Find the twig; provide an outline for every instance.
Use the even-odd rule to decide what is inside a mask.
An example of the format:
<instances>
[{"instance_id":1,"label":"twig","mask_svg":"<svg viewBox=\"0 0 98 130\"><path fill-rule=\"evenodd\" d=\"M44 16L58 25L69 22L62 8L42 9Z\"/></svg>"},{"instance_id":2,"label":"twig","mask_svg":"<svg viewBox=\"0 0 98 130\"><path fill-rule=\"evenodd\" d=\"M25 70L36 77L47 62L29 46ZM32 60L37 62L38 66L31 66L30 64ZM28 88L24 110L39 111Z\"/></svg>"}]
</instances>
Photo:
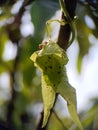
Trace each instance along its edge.
<instances>
[{"instance_id":1,"label":"twig","mask_svg":"<svg viewBox=\"0 0 98 130\"><path fill-rule=\"evenodd\" d=\"M7 111L8 109L7 114L7 124L11 124L13 120L12 121L12 117L14 109L14 102L16 98L17 92L15 90L16 81L15 76L17 68L17 66L19 62L18 63L19 59L19 50L20 50L18 46L17 44L18 49L16 50L18 50L17 55L14 62L13 69L10 73L12 83L11 81L11 100L9 101Z\"/></svg>"},{"instance_id":2,"label":"twig","mask_svg":"<svg viewBox=\"0 0 98 130\"><path fill-rule=\"evenodd\" d=\"M66 50L67 49L69 45L69 41L71 30L70 25L69 24L66 24L62 26L61 24L58 37L57 43L60 47ZM77 2L77 0L64 0L65 5L68 13L71 19L73 19L75 14L75 10ZM65 19L63 20L67 21L67 19L63 12L62 13L61 19Z\"/></svg>"},{"instance_id":3,"label":"twig","mask_svg":"<svg viewBox=\"0 0 98 130\"><path fill-rule=\"evenodd\" d=\"M15 91L15 87L17 82L15 76L17 71L17 67L19 63L20 53L21 45L20 47L19 43L22 42L22 37L20 36L19 38L16 33L14 38L14 35L11 29L11 28L7 28L8 33L9 37L12 42L16 43L17 49L17 54L13 64L13 67L10 71L9 69L10 72L11 82L11 98L8 104L7 109L7 115L6 115L7 117L6 122L8 125L12 125L13 121L13 117L14 107L15 100L17 97L17 92ZM14 29L18 29L21 23L21 19L25 11L25 7L30 4L30 3L34 1L35 0L26 0L28 1L24 1L20 9L18 14L16 15L14 21L11 25L12 26L13 26L17 27ZM8 26L9 27L10 27L10 25ZM18 33L20 33L19 31Z\"/></svg>"}]
</instances>

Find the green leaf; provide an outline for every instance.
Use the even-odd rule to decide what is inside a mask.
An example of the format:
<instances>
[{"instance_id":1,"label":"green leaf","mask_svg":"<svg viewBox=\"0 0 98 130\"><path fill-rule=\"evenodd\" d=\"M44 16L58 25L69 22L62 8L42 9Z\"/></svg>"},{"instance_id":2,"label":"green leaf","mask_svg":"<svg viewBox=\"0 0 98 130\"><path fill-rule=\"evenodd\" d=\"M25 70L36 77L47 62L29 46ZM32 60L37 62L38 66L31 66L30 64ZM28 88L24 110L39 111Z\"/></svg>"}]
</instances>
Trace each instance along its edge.
<instances>
[{"instance_id":1,"label":"green leaf","mask_svg":"<svg viewBox=\"0 0 98 130\"><path fill-rule=\"evenodd\" d=\"M78 126L81 130L82 128L82 126L79 120L76 109L76 93L74 88L68 83L68 79L67 78L65 65L67 64L68 60L67 56L64 50L59 47L55 42L51 41L47 42L49 43L43 44L41 51L36 51L31 57L31 61L32 59L36 67L38 67L42 73L42 93L44 105L44 112L43 127L45 126L48 120L48 118L50 114L50 110L52 109L55 99L55 97L56 93L60 93L63 98L67 101L68 108L71 116L73 120Z\"/></svg>"},{"instance_id":2,"label":"green leaf","mask_svg":"<svg viewBox=\"0 0 98 130\"><path fill-rule=\"evenodd\" d=\"M50 110L52 109L54 103L57 87L60 82L61 78L60 80L61 75L60 72L63 65L64 67L64 64L66 64L68 60L66 55L64 51L60 48L59 47L57 44L51 41L49 41L49 44L45 45L44 45L43 49L32 54L31 58L34 62L35 66L39 68L42 72L43 73L42 76L42 93L44 105L44 112L43 127L46 125L48 118L50 114Z\"/></svg>"},{"instance_id":3,"label":"green leaf","mask_svg":"<svg viewBox=\"0 0 98 130\"><path fill-rule=\"evenodd\" d=\"M51 18L54 14L60 7L59 5L59 1L57 0L52 1L54 0L46 0L48 1L44 0L36 0L36 1L32 3L31 12L31 18L34 25L35 30L34 35L35 33L35 36L39 37L43 37L44 33L45 24L47 20Z\"/></svg>"},{"instance_id":4,"label":"green leaf","mask_svg":"<svg viewBox=\"0 0 98 130\"><path fill-rule=\"evenodd\" d=\"M4 28L0 28L0 59L2 59L2 56L4 52L6 41L8 40L8 36L6 32L5 33Z\"/></svg>"},{"instance_id":5,"label":"green leaf","mask_svg":"<svg viewBox=\"0 0 98 130\"><path fill-rule=\"evenodd\" d=\"M44 105L44 116L42 128L43 127L46 125L48 118L50 114L50 110L51 110L54 104L56 92L52 84L51 83L50 81L49 83L47 76L43 75L42 76L42 93Z\"/></svg>"},{"instance_id":6,"label":"green leaf","mask_svg":"<svg viewBox=\"0 0 98 130\"><path fill-rule=\"evenodd\" d=\"M68 109L71 116L73 120L77 125L80 129L83 129L77 114L76 104L77 106L76 97L76 92L74 88L69 84L66 72L66 69L67 68L63 67L61 73L62 71L62 75L60 85L59 83L57 92L61 94L61 95L67 102Z\"/></svg>"}]
</instances>

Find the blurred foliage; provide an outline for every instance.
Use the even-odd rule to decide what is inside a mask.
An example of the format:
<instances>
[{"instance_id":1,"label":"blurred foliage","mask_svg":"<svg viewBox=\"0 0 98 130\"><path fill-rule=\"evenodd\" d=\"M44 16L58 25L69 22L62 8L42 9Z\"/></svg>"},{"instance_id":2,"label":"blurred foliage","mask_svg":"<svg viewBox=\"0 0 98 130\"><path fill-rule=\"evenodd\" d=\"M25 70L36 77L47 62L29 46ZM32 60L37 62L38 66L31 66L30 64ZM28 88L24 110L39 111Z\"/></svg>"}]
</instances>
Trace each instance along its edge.
<instances>
[{"instance_id":1,"label":"blurred foliage","mask_svg":"<svg viewBox=\"0 0 98 130\"><path fill-rule=\"evenodd\" d=\"M89 35L94 35L97 39L98 37L98 1L94 1L90 0L91 1L85 0L80 0L78 3L76 13L79 18L76 23L77 33L77 38L79 46L79 53L77 61L78 70L79 72L81 71L81 67L83 58L87 53L88 55L89 50L92 45L92 43L90 43L89 37L91 36ZM89 26L86 20L86 18L90 18L88 20L90 25ZM93 25L90 23L91 21L92 20ZM94 42L93 44L95 44Z\"/></svg>"},{"instance_id":2,"label":"blurred foliage","mask_svg":"<svg viewBox=\"0 0 98 130\"><path fill-rule=\"evenodd\" d=\"M0 130L6 129L19 130L34 130L36 126L36 121L40 114L42 107L42 99L40 83L40 74L38 70L36 70L29 58L33 52L38 49L38 45L42 42L45 32L45 24L46 20L50 19L60 7L59 6L59 0L24 0L19 1L15 0L4 0L0 2ZM98 0L78 0L76 15L78 16L78 20L76 22L77 37L76 38L78 42L79 48L79 52L77 60L77 68L80 73L81 71L83 57L88 54L89 50L92 46L92 44L89 38L92 34L96 38L98 38ZM85 129L86 130L98 129L97 120L98 122L98 98L91 100L92 105L88 110L80 113L80 117ZM64 128L54 114L52 114L48 129L59 130L63 130ZM71 127L72 130L79 130L74 125L69 118L65 117L59 117L62 119L63 123L67 128ZM86 21L86 17L89 17L93 21L94 27L90 27ZM33 33L29 33L28 31L24 30L26 24L28 29L29 24L31 29L34 27ZM60 111L56 113L59 115ZM93 43L93 47L94 45L96 43ZM23 33L22 32L23 29Z\"/></svg>"}]
</instances>

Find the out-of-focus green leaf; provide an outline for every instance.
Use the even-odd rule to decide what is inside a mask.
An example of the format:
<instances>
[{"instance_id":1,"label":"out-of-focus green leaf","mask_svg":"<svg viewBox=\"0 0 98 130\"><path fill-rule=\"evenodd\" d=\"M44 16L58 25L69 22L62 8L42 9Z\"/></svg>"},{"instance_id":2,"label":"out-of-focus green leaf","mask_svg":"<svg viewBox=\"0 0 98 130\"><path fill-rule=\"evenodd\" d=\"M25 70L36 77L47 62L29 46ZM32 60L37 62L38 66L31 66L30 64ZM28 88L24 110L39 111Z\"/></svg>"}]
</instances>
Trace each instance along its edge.
<instances>
[{"instance_id":1,"label":"out-of-focus green leaf","mask_svg":"<svg viewBox=\"0 0 98 130\"><path fill-rule=\"evenodd\" d=\"M93 21L95 25L95 28L90 30L92 30L92 32L95 37L98 37L98 1L97 0L95 1L94 0L86 1L86 0L83 1L82 0L79 0L79 2L78 2L81 6L85 10L84 17L85 17L85 15L87 15L90 16ZM81 15L83 16L82 14L79 15L79 17L81 17L82 19L84 18L81 17ZM78 12L79 12L79 8L78 8ZM78 6L77 6L78 7Z\"/></svg>"},{"instance_id":2,"label":"out-of-focus green leaf","mask_svg":"<svg viewBox=\"0 0 98 130\"><path fill-rule=\"evenodd\" d=\"M79 74L81 71L82 65L82 61L85 55L87 55L89 50L91 46L89 39L90 34L93 34L97 39L98 37L98 10L97 12L98 8L98 2L96 1L85 1L85 0L83 1L79 0L77 7L76 14L78 15L78 19L76 23L77 31L77 38L79 46L79 54L77 60L77 67ZM89 27L87 24L87 20L86 22L85 17L88 16L92 21L95 27L93 29L91 24L91 28L90 26L90 22L92 22L88 20L89 24Z\"/></svg>"},{"instance_id":3,"label":"out-of-focus green leaf","mask_svg":"<svg viewBox=\"0 0 98 130\"><path fill-rule=\"evenodd\" d=\"M0 38L1 36L0 41L0 59L2 59L2 57L4 50L5 44L8 39L8 35L7 34L5 30L4 32L4 28L0 28Z\"/></svg>"},{"instance_id":4,"label":"out-of-focus green leaf","mask_svg":"<svg viewBox=\"0 0 98 130\"><path fill-rule=\"evenodd\" d=\"M21 65L22 69L21 70L23 74L23 82L29 86L31 86L32 82L32 78L34 77L36 72L35 67L31 64L32 63L28 61L30 60L27 60L28 64L25 64L24 68L23 66L22 68L23 64Z\"/></svg>"},{"instance_id":5,"label":"out-of-focus green leaf","mask_svg":"<svg viewBox=\"0 0 98 130\"><path fill-rule=\"evenodd\" d=\"M41 43L42 39L43 41L43 37L45 32L46 21L50 19L60 7L59 4L59 0L46 0L48 1L44 0L35 0L32 4L31 9L31 13L30 11L31 15L31 18L34 25L34 36L30 38L30 43L31 41L33 49L35 52L38 47L38 44Z\"/></svg>"},{"instance_id":6,"label":"out-of-focus green leaf","mask_svg":"<svg viewBox=\"0 0 98 130\"><path fill-rule=\"evenodd\" d=\"M32 21L34 25L34 30L35 28L34 33L37 38L41 37L42 38L43 38L45 26L47 20L51 18L49 17L52 17L55 12L59 9L59 1L57 0L51 1L53 0L46 0L48 1L44 0L35 0L37 1L33 2L31 9L31 15Z\"/></svg>"},{"instance_id":7,"label":"out-of-focus green leaf","mask_svg":"<svg viewBox=\"0 0 98 130\"><path fill-rule=\"evenodd\" d=\"M13 66L14 60L8 61L6 62L2 60L1 62L0 60L0 73L4 72L5 71L9 72L12 71L13 71Z\"/></svg>"},{"instance_id":8,"label":"out-of-focus green leaf","mask_svg":"<svg viewBox=\"0 0 98 130\"><path fill-rule=\"evenodd\" d=\"M94 120L95 114L95 110L97 109L93 108L91 109L87 112L85 113L82 119L82 120L84 127L88 127Z\"/></svg>"},{"instance_id":9,"label":"out-of-focus green leaf","mask_svg":"<svg viewBox=\"0 0 98 130\"><path fill-rule=\"evenodd\" d=\"M77 38L79 46L79 52L78 56L77 63L78 72L81 72L82 60L86 54L88 54L89 49L91 46L90 42L89 41L89 35L92 34L92 30L87 26L85 22L85 17L84 19L85 15L85 8L84 8L79 5L78 6L77 10L81 10L79 11L77 11L77 15L80 16L76 23L77 33Z\"/></svg>"}]
</instances>

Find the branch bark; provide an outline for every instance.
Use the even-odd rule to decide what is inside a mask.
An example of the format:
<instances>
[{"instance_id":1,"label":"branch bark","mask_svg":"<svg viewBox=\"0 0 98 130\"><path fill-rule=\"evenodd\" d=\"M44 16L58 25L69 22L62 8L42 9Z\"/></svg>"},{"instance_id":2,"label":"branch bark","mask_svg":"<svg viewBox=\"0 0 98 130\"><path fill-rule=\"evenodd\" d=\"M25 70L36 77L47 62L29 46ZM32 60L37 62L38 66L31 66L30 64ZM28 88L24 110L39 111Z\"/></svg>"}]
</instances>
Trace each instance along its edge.
<instances>
[{"instance_id":1,"label":"branch bark","mask_svg":"<svg viewBox=\"0 0 98 130\"><path fill-rule=\"evenodd\" d=\"M69 24L65 24L67 25L61 25L60 28L57 42L58 45L65 50L69 47L68 46L71 30ZM67 10L69 14L72 19L74 18L75 12L77 1L78 0L64 0L65 5ZM66 16L65 18L63 11L62 14L61 18L64 19L65 19L66 22Z\"/></svg>"},{"instance_id":2,"label":"branch bark","mask_svg":"<svg viewBox=\"0 0 98 130\"><path fill-rule=\"evenodd\" d=\"M30 3L25 3L25 0L21 8L20 9L19 13L15 16L14 22L10 25L8 25L7 29L9 37L9 39L14 43L12 44L16 44L17 48L17 54L13 64L13 68L10 72L11 82L11 98L8 104L7 109L6 121L8 125L11 125L13 123L13 119L14 105L15 101L17 97L17 92L15 90L15 86L17 86L16 83L17 82L15 77L17 70L17 69L19 62L20 54L21 48L19 44L23 41L22 40L20 34L19 28L21 23L21 19L25 10L25 6L26 6ZM15 27L15 32L13 32L13 26L15 26L14 29ZM16 32L19 34L18 36L16 33ZM31 0L27 1L29 2Z\"/></svg>"}]
</instances>

